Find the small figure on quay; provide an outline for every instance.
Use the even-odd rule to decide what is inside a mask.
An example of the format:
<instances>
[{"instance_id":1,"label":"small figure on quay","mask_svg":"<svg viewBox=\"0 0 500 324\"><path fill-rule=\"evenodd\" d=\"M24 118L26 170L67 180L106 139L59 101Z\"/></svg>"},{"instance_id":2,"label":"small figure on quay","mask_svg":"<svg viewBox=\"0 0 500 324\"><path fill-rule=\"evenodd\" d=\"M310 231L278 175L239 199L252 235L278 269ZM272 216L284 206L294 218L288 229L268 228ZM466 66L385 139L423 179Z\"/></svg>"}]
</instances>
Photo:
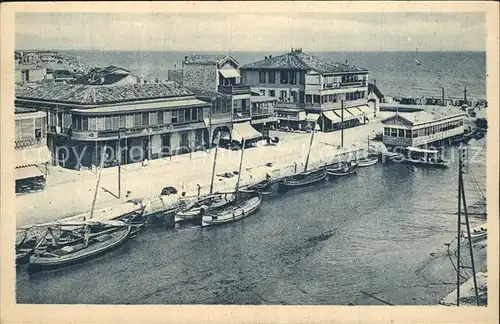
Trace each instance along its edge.
<instances>
[{"instance_id":1,"label":"small figure on quay","mask_svg":"<svg viewBox=\"0 0 500 324\"><path fill-rule=\"evenodd\" d=\"M197 185L197 195L199 198L200 194L201 187L198 183Z\"/></svg>"}]
</instances>

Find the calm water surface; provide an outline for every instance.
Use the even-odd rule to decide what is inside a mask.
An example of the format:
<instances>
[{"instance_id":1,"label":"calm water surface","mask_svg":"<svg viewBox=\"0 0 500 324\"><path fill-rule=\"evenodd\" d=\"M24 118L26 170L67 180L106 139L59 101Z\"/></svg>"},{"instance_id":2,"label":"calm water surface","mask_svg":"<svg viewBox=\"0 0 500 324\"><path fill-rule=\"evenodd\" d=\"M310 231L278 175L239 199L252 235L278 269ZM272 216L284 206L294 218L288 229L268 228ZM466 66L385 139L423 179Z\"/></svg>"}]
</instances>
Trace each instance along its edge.
<instances>
[{"instance_id":1,"label":"calm water surface","mask_svg":"<svg viewBox=\"0 0 500 324\"><path fill-rule=\"evenodd\" d=\"M373 292L409 285L417 281L415 272L428 256L428 252L452 240L456 229L456 216L450 214L456 211L457 163L446 169L424 169L402 164L378 164L372 167L359 169L358 174L347 178L329 180L317 185L266 197L260 209L256 214L235 223L211 228L189 228L172 230L150 227L117 249L103 256L79 265L29 275L25 269L17 269L17 301L21 303L191 304L339 304L357 303L364 297L360 291ZM473 141L472 145L480 154L470 166L484 191L485 181L485 143ZM466 180L468 203L473 205L479 196L468 174ZM448 149L447 154L456 156L455 149Z\"/></svg>"}]
</instances>

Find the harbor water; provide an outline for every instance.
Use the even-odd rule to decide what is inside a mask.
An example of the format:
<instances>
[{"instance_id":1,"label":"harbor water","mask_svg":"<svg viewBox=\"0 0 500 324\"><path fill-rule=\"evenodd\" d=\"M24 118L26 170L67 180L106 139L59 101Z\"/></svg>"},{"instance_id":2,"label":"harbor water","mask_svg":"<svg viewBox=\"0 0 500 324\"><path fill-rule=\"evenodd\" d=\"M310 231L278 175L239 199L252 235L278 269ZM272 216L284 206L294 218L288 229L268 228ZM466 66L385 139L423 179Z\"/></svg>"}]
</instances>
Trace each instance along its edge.
<instances>
[{"instance_id":1,"label":"harbor water","mask_svg":"<svg viewBox=\"0 0 500 324\"><path fill-rule=\"evenodd\" d=\"M170 230L151 224L137 236L111 252L81 264L59 269L29 274L24 267L17 270L17 303L110 304L328 304L340 305L381 304L378 300L367 298L366 294L401 296L391 299L392 303L407 304L410 293L404 293L409 287L426 289L435 284L442 297L454 288L453 284L444 287L442 281L422 271L429 262L429 254L441 250L456 237L457 179L457 147L446 149L446 155L455 161L448 169L421 168L403 164L377 164L371 167L359 168L357 174L343 178L330 179L315 185L266 196L258 212L240 221L216 227L202 228L196 226ZM471 140L469 172L465 177L468 206L480 202L481 194L472 179L472 174L485 192L485 168L486 144L484 139L479 141ZM419 303L436 303L426 299Z\"/></svg>"}]
</instances>

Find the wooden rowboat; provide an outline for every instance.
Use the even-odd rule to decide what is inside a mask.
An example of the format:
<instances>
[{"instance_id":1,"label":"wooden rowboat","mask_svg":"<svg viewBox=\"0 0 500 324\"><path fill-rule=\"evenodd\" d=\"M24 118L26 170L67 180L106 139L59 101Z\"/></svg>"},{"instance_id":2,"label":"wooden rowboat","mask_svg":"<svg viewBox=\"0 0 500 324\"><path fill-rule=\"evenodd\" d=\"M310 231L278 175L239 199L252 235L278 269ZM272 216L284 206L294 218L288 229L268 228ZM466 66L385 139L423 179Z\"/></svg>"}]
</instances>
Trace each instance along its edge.
<instances>
[{"instance_id":1,"label":"wooden rowboat","mask_svg":"<svg viewBox=\"0 0 500 324\"><path fill-rule=\"evenodd\" d=\"M356 170L359 165L360 164L355 163L350 166L345 166L339 169L340 168L336 168L332 169L328 168L326 169L326 173L330 176L345 176L350 175L356 173Z\"/></svg>"},{"instance_id":2,"label":"wooden rowboat","mask_svg":"<svg viewBox=\"0 0 500 324\"><path fill-rule=\"evenodd\" d=\"M211 195L197 201L175 215L175 222L178 222L200 218L205 214L228 205L233 202L235 198L232 194L229 198L225 195Z\"/></svg>"},{"instance_id":3,"label":"wooden rowboat","mask_svg":"<svg viewBox=\"0 0 500 324\"><path fill-rule=\"evenodd\" d=\"M202 217L202 226L208 226L221 224L230 222L235 221L241 219L250 215L258 209L262 201L262 197L260 193L254 193L254 194L244 197L237 199L234 203L227 207L213 212Z\"/></svg>"},{"instance_id":4,"label":"wooden rowboat","mask_svg":"<svg viewBox=\"0 0 500 324\"><path fill-rule=\"evenodd\" d=\"M359 167L366 167L374 165L378 162L378 157L374 157L372 158L368 158L360 160L357 161Z\"/></svg>"},{"instance_id":5,"label":"wooden rowboat","mask_svg":"<svg viewBox=\"0 0 500 324\"><path fill-rule=\"evenodd\" d=\"M326 178L326 172L324 168L319 170L309 171L294 175L285 180L281 183L283 186L291 188L304 186L312 184L320 181Z\"/></svg>"},{"instance_id":6,"label":"wooden rowboat","mask_svg":"<svg viewBox=\"0 0 500 324\"><path fill-rule=\"evenodd\" d=\"M113 231L97 233L94 237L89 237L87 244L83 243L68 245L62 247L54 250L36 250L34 254L30 257L29 265L30 269L42 269L68 265L85 260L89 258L94 257L112 249L122 244L128 237L133 227L130 225L114 229Z\"/></svg>"}]
</instances>

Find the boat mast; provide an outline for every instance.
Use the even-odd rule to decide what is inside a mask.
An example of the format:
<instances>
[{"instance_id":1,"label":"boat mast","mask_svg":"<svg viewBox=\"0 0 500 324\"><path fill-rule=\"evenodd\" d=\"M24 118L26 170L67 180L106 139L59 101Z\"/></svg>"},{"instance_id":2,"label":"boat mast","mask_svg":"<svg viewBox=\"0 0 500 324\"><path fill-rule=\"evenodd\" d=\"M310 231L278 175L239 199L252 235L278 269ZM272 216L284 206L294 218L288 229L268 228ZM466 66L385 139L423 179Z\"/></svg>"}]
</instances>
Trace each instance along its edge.
<instances>
[{"instance_id":1,"label":"boat mast","mask_svg":"<svg viewBox=\"0 0 500 324\"><path fill-rule=\"evenodd\" d=\"M309 148L305 163L304 170L305 173L307 170L310 154L313 141L313 140L315 133L316 126L316 122L313 122L313 130L311 135Z\"/></svg>"},{"instance_id":2,"label":"boat mast","mask_svg":"<svg viewBox=\"0 0 500 324\"><path fill-rule=\"evenodd\" d=\"M213 163L213 168L211 177L210 192L208 193L212 194L213 190L213 186L215 173L216 167L216 162L218 150L220 139L220 131L217 137L217 141L214 158Z\"/></svg>"},{"instance_id":3,"label":"boat mast","mask_svg":"<svg viewBox=\"0 0 500 324\"><path fill-rule=\"evenodd\" d=\"M107 146L105 145L101 156L101 160L100 162L98 178L96 183L96 187L93 200L91 209L90 214L90 219L92 219L94 210L95 204L97 197L99 186L101 176L104 163L104 157Z\"/></svg>"},{"instance_id":4,"label":"boat mast","mask_svg":"<svg viewBox=\"0 0 500 324\"><path fill-rule=\"evenodd\" d=\"M243 157L245 148L245 138L242 138L243 145L242 150L240 161L239 169L238 173L238 177L236 186L235 195L237 199L238 194L240 181L241 177L241 173Z\"/></svg>"},{"instance_id":5,"label":"boat mast","mask_svg":"<svg viewBox=\"0 0 500 324\"><path fill-rule=\"evenodd\" d=\"M344 101L345 100L341 99L341 146L343 149L344 139Z\"/></svg>"}]
</instances>

